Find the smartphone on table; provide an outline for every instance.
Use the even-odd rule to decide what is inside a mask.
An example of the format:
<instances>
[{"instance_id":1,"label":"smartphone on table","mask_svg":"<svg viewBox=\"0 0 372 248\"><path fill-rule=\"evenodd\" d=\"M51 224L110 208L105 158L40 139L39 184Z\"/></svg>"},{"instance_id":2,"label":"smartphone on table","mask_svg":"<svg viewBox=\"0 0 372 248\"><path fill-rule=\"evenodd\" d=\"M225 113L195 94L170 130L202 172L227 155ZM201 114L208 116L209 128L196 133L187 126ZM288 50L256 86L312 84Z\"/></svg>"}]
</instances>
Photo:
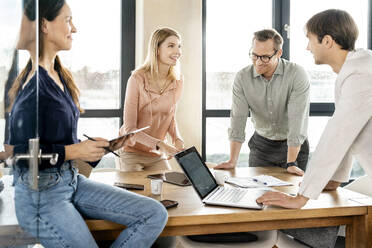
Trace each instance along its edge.
<instances>
[{"instance_id":1,"label":"smartphone on table","mask_svg":"<svg viewBox=\"0 0 372 248\"><path fill-rule=\"evenodd\" d=\"M166 209L178 206L178 202L177 201L169 200L163 200L161 201L160 201Z\"/></svg>"},{"instance_id":2,"label":"smartphone on table","mask_svg":"<svg viewBox=\"0 0 372 248\"><path fill-rule=\"evenodd\" d=\"M125 183L116 182L115 181L114 186L126 189L140 190L144 190L144 185L139 184L135 184Z\"/></svg>"}]
</instances>

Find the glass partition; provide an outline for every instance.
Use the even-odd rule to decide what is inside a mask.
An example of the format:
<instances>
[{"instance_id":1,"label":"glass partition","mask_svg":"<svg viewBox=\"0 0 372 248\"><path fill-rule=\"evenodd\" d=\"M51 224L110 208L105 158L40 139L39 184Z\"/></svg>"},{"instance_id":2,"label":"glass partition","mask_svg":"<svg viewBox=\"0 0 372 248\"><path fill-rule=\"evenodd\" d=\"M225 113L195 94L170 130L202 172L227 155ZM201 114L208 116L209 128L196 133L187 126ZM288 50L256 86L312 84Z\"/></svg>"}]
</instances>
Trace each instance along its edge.
<instances>
[{"instance_id":1,"label":"glass partition","mask_svg":"<svg viewBox=\"0 0 372 248\"><path fill-rule=\"evenodd\" d=\"M29 168L28 160L22 159L26 157L29 150L29 140L37 137L37 68L35 60L37 49L37 29L36 0L0 0L0 58L0 231L0 247L22 247L20 245L27 245L36 243L36 239L32 238L18 226L18 221L15 211L15 206L18 202L14 201L15 193L12 183L19 178L20 172L17 168ZM20 207L18 213L27 208ZM25 181L29 181L28 176Z\"/></svg>"}]
</instances>

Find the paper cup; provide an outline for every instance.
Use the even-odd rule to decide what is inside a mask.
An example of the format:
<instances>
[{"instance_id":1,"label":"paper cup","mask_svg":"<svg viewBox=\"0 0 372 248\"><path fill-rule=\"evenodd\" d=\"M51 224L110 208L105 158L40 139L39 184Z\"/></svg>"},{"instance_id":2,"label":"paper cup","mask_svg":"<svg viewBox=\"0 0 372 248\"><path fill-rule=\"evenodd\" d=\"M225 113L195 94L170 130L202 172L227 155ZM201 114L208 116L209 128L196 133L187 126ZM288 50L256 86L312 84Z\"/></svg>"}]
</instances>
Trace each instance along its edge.
<instances>
[{"instance_id":1,"label":"paper cup","mask_svg":"<svg viewBox=\"0 0 372 248\"><path fill-rule=\"evenodd\" d=\"M161 195L162 191L163 181L160 179L152 179L151 182L151 193L154 195Z\"/></svg>"},{"instance_id":2,"label":"paper cup","mask_svg":"<svg viewBox=\"0 0 372 248\"><path fill-rule=\"evenodd\" d=\"M224 185L226 180L228 177L226 173L226 172L219 170L215 170L214 172L214 176L216 180L217 184L222 186Z\"/></svg>"}]
</instances>

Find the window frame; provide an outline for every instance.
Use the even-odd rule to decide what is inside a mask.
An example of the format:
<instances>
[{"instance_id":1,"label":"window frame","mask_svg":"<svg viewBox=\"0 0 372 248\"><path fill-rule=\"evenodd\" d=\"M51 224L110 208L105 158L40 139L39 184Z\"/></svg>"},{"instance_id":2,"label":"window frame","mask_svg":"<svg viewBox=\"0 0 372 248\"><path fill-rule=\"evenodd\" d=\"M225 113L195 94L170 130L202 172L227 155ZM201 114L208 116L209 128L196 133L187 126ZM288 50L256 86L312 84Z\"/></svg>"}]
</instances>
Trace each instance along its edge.
<instances>
[{"instance_id":1,"label":"window frame","mask_svg":"<svg viewBox=\"0 0 372 248\"><path fill-rule=\"evenodd\" d=\"M206 126L207 118L214 118L218 117L223 118L230 118L230 109L206 109L206 102L207 85L206 78L206 42L207 2L209 0L202 0L202 157L205 162L206 160ZM290 0L272 0L272 27L276 29L282 36L284 41L283 48L283 53L282 57L286 59L290 59L290 39L287 38L287 32L284 27L288 24L290 28ZM332 116L335 108L334 103L320 102L310 102L310 116ZM369 0L368 9L367 27L368 35L368 49L372 49L372 0Z\"/></svg>"},{"instance_id":2,"label":"window frame","mask_svg":"<svg viewBox=\"0 0 372 248\"><path fill-rule=\"evenodd\" d=\"M120 79L118 83L120 83L120 92L119 101L120 101L118 109L85 109L85 111L80 118L119 118L119 125L121 126L123 123L123 116L124 104L126 89L127 82L132 72L135 68L135 47L136 27L135 23L136 17L136 0L127 0L125 1L121 1L121 43L120 52L121 56L120 65Z\"/></svg>"},{"instance_id":3,"label":"window frame","mask_svg":"<svg viewBox=\"0 0 372 248\"><path fill-rule=\"evenodd\" d=\"M126 89L127 82L130 76L131 71L135 69L135 42L136 32L135 28L136 26L135 22L136 18L136 0L128 0L124 1L121 1L121 42L120 51L121 55L120 64L120 78L118 83L120 83L119 108L115 109L84 109L85 112L79 118L119 118L119 125L121 126L123 123L123 114L124 104ZM13 72L11 76L15 78L19 72L18 67ZM18 53L17 51L15 59L17 64L19 64Z\"/></svg>"}]
</instances>

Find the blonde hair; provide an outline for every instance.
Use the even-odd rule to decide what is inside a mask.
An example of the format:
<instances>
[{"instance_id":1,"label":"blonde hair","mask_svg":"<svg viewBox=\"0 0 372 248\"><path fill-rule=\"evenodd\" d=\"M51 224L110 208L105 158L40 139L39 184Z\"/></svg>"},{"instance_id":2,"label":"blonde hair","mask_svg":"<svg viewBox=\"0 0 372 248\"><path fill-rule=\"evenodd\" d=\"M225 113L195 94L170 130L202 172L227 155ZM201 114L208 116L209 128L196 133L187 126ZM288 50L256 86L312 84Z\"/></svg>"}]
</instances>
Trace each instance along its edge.
<instances>
[{"instance_id":1,"label":"blonde hair","mask_svg":"<svg viewBox=\"0 0 372 248\"><path fill-rule=\"evenodd\" d=\"M167 27L163 27L155 30L152 34L148 44L148 49L146 58L144 63L138 68L134 71L142 71L150 74L151 79L159 79L158 62L158 51L159 47L167 38L171 36L175 36L181 40L180 34L176 31L172 29ZM179 69L178 65L174 66L171 66L166 79L172 80L178 80L180 76Z\"/></svg>"}]
</instances>

